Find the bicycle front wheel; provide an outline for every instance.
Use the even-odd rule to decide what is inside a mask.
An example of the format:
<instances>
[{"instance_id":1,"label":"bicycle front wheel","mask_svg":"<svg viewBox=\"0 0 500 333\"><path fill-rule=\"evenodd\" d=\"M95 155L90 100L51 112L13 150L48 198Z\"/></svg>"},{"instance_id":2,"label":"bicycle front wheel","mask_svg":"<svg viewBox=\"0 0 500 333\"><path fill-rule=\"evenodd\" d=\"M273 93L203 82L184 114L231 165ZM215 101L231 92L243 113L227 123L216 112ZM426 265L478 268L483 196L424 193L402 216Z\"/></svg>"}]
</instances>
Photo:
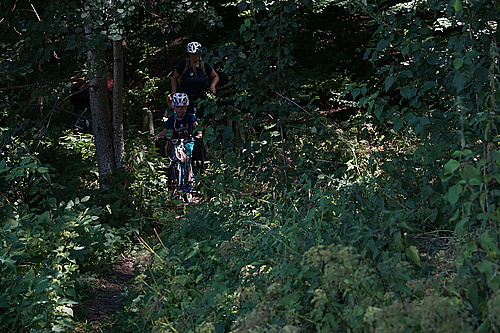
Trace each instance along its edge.
<instances>
[{"instance_id":1,"label":"bicycle front wheel","mask_svg":"<svg viewBox=\"0 0 500 333\"><path fill-rule=\"evenodd\" d=\"M174 163L169 167L168 178L168 185L169 187L174 189L174 190L179 188L179 187L182 183L182 177L179 163Z\"/></svg>"},{"instance_id":2,"label":"bicycle front wheel","mask_svg":"<svg viewBox=\"0 0 500 333\"><path fill-rule=\"evenodd\" d=\"M183 195L183 199L185 203L189 203L193 201L193 196L191 192L184 192Z\"/></svg>"}]
</instances>

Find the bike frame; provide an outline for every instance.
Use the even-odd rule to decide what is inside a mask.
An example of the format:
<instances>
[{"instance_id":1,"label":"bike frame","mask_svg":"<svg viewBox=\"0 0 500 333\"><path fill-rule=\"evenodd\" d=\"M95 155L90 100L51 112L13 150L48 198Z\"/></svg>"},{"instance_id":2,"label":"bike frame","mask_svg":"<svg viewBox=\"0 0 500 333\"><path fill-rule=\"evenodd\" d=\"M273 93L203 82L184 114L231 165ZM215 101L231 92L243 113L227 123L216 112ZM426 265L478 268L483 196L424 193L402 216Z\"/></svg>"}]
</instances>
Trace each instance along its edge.
<instances>
[{"instance_id":1,"label":"bike frame","mask_svg":"<svg viewBox=\"0 0 500 333\"><path fill-rule=\"evenodd\" d=\"M169 156L170 160L169 176L169 180L174 188L174 195L179 192L183 193L183 198L189 203L191 196L191 184L188 183L188 179L193 179L193 175L190 156L187 155L184 143L195 141L188 139L167 139L167 141L172 143L172 150Z\"/></svg>"}]
</instances>

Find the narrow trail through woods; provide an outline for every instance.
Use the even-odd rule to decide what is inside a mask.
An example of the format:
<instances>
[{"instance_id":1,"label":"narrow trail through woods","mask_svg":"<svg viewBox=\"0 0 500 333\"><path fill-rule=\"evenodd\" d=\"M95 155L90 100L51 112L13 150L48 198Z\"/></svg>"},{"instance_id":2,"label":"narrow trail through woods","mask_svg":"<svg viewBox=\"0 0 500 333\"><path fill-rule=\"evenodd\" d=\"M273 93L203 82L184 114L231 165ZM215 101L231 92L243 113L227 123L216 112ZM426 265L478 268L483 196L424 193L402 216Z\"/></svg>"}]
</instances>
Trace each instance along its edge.
<instances>
[{"instance_id":1,"label":"narrow trail through woods","mask_svg":"<svg viewBox=\"0 0 500 333\"><path fill-rule=\"evenodd\" d=\"M89 289L81 303L75 309L75 316L78 324L75 332L81 333L100 332L104 332L113 325L115 313L120 309L120 296L124 290L125 285L134 277L134 263L128 259L122 259L113 265L112 270L108 275L96 278L88 278Z\"/></svg>"}]
</instances>

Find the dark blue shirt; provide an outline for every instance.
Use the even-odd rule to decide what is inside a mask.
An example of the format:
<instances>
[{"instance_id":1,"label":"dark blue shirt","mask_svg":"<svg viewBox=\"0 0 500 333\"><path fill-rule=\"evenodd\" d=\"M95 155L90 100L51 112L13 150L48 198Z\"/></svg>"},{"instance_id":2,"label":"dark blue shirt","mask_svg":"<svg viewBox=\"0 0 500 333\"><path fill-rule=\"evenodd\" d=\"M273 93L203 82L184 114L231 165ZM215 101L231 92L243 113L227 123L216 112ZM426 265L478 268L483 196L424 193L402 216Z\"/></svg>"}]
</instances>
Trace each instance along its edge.
<instances>
[{"instance_id":1,"label":"dark blue shirt","mask_svg":"<svg viewBox=\"0 0 500 333\"><path fill-rule=\"evenodd\" d=\"M193 71L193 66L189 66L184 74L182 74L185 68L188 59L183 59L177 64L176 72L182 76L180 91L185 93L192 99L196 99L202 97L206 93L208 85L208 79L212 73L213 69L207 62L201 61L201 65L205 67L205 72L207 76L205 76L201 67L195 67Z\"/></svg>"},{"instance_id":2,"label":"dark blue shirt","mask_svg":"<svg viewBox=\"0 0 500 333\"><path fill-rule=\"evenodd\" d=\"M190 113L186 113L183 118L179 120L173 115L168 118L164 125L164 129L173 129L173 138L175 139L188 137L193 133L194 127L193 125L197 120L196 116Z\"/></svg>"}]
</instances>

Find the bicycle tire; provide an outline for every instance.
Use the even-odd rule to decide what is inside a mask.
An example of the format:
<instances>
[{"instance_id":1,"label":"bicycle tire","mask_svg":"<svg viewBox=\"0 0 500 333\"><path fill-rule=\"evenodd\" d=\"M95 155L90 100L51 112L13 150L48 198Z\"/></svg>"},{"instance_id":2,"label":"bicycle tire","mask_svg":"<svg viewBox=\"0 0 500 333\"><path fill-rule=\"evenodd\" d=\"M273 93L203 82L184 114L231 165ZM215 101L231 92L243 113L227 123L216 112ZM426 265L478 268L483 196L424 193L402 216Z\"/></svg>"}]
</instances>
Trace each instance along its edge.
<instances>
[{"instance_id":1,"label":"bicycle tire","mask_svg":"<svg viewBox=\"0 0 500 333\"><path fill-rule=\"evenodd\" d=\"M193 198L193 196L191 192L184 192L183 195L183 199L185 203L189 203L192 202Z\"/></svg>"},{"instance_id":2,"label":"bicycle tire","mask_svg":"<svg viewBox=\"0 0 500 333\"><path fill-rule=\"evenodd\" d=\"M185 179L190 179L192 183L194 180L194 175L193 166L189 157L188 159L185 163L184 168L184 170L189 170L189 175L186 176Z\"/></svg>"},{"instance_id":3,"label":"bicycle tire","mask_svg":"<svg viewBox=\"0 0 500 333\"><path fill-rule=\"evenodd\" d=\"M191 157L187 155L187 159L180 159L176 156L171 162L168 173L168 185L172 190L172 198L177 198L182 200L187 203L192 202L193 198L193 194L192 193L194 176L192 163L191 162ZM187 182L189 178L190 182Z\"/></svg>"},{"instance_id":4,"label":"bicycle tire","mask_svg":"<svg viewBox=\"0 0 500 333\"><path fill-rule=\"evenodd\" d=\"M178 163L174 163L169 167L168 174L168 186L175 189L176 188L179 186L179 182L181 178L179 172Z\"/></svg>"},{"instance_id":5,"label":"bicycle tire","mask_svg":"<svg viewBox=\"0 0 500 333\"><path fill-rule=\"evenodd\" d=\"M180 187L182 191L182 197L185 203L189 203L192 202L193 196L192 192L193 190L193 183L189 184L189 182L187 182L187 179L191 179L191 183L194 180L193 171L192 165L190 168L187 167L191 164L187 161L181 165L184 171L184 177L182 180L181 186ZM189 175L189 176L185 174L189 169Z\"/></svg>"},{"instance_id":6,"label":"bicycle tire","mask_svg":"<svg viewBox=\"0 0 500 333\"><path fill-rule=\"evenodd\" d=\"M192 156L192 164L191 162L192 167L197 171L193 173L202 173L204 170L206 151L205 147L202 141L198 139L195 143Z\"/></svg>"}]
</instances>

